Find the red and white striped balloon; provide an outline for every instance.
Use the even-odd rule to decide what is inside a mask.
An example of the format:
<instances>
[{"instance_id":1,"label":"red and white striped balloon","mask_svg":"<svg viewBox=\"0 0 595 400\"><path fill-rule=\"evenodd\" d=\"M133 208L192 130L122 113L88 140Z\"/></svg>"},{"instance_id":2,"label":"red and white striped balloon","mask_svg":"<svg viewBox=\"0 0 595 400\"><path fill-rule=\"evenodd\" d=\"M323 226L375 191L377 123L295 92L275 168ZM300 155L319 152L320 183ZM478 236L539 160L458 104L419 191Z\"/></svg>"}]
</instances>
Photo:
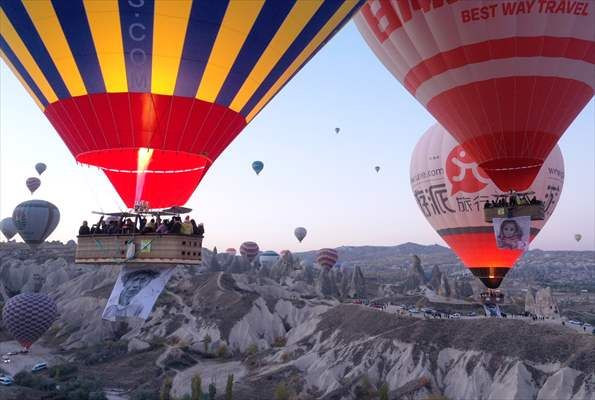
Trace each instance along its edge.
<instances>
[{"instance_id":1,"label":"red and white striped balloon","mask_svg":"<svg viewBox=\"0 0 595 400\"><path fill-rule=\"evenodd\" d=\"M322 248L318 253L316 258L316 262L320 265L329 269L333 267L336 263L338 259L338 253L335 249L327 248Z\"/></svg>"},{"instance_id":2,"label":"red and white striped balloon","mask_svg":"<svg viewBox=\"0 0 595 400\"><path fill-rule=\"evenodd\" d=\"M240 247L240 254L248 259L249 262L252 262L258 254L259 252L259 245L254 242L248 241L243 243L242 243Z\"/></svg>"},{"instance_id":3,"label":"red and white striped balloon","mask_svg":"<svg viewBox=\"0 0 595 400\"><path fill-rule=\"evenodd\" d=\"M501 190L524 190L528 188L560 137L593 96L595 56L595 1L532 0L369 0L353 19L368 44L384 65L455 138Z\"/></svg>"},{"instance_id":4,"label":"red and white striped balloon","mask_svg":"<svg viewBox=\"0 0 595 400\"><path fill-rule=\"evenodd\" d=\"M507 272L511 269L522 254L521 250L500 249L497 246L492 224L486 223L484 219L484 203L497 199L494 195L505 195L485 175L477 164L442 126L435 124L421 138L413 151L410 169L410 177L412 192L422 212L430 224L470 270L488 286L494 288L498 286ZM532 221L530 236L531 241L538 234L554 211L563 187L564 179L564 161L560 150L557 145L546 160L543 167L530 187L537 197L545 200L545 219L541 221Z\"/></svg>"}]
</instances>

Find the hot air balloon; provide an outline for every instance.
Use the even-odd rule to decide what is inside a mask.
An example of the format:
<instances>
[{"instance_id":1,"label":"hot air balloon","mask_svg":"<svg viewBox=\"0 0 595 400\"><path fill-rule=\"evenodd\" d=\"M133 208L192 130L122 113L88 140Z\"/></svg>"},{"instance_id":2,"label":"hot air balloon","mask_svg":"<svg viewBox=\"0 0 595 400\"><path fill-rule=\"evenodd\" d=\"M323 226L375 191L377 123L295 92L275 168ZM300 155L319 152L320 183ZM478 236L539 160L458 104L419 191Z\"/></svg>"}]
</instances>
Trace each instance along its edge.
<instances>
[{"instance_id":1,"label":"hot air balloon","mask_svg":"<svg viewBox=\"0 0 595 400\"><path fill-rule=\"evenodd\" d=\"M422 212L432 226L469 269L490 289L497 288L506 274L522 254L522 250L498 249L492 225L485 222L483 211L485 203L495 199L495 195L502 194L463 147L456 142L441 125L436 124L429 129L418 142L412 155L410 171L410 178L413 194ZM529 188L539 198L545 199L544 209L545 219L531 222L530 238L532 240L540 231L555 209L564 181L564 162L559 148L555 147L537 177Z\"/></svg>"},{"instance_id":2,"label":"hot air balloon","mask_svg":"<svg viewBox=\"0 0 595 400\"><path fill-rule=\"evenodd\" d=\"M19 79L52 124L78 162L99 167L107 176L126 205L131 207L146 200L152 209L184 204L215 160L240 132L299 70L352 16L364 0L294 1L120 1L114 0L76 1L4 1L0 15L0 55Z\"/></svg>"},{"instance_id":3,"label":"hot air balloon","mask_svg":"<svg viewBox=\"0 0 595 400\"><path fill-rule=\"evenodd\" d=\"M252 262L258 254L259 252L259 248L257 244L254 242L248 241L241 244L240 249L240 253L242 256L247 258L249 262Z\"/></svg>"},{"instance_id":4,"label":"hot air balloon","mask_svg":"<svg viewBox=\"0 0 595 400\"><path fill-rule=\"evenodd\" d=\"M60 213L57 207L51 203L43 200L30 200L21 203L14 209L12 218L18 232L21 237L31 248L35 248L45 240L54 230L58 224L60 219Z\"/></svg>"},{"instance_id":5,"label":"hot air balloon","mask_svg":"<svg viewBox=\"0 0 595 400\"><path fill-rule=\"evenodd\" d=\"M307 232L306 228L302 227L297 227L296 229L295 227L294 234L295 236L298 240L301 243L304 238L306 237L307 233Z\"/></svg>"},{"instance_id":6,"label":"hot air balloon","mask_svg":"<svg viewBox=\"0 0 595 400\"><path fill-rule=\"evenodd\" d=\"M44 294L40 293L23 293L9 298L3 309L2 316L3 325L6 329L24 348L29 349L33 343L41 337L53 323L57 315L57 307L53 300Z\"/></svg>"},{"instance_id":7,"label":"hot air balloon","mask_svg":"<svg viewBox=\"0 0 595 400\"><path fill-rule=\"evenodd\" d=\"M28 177L26 181L26 185L29 190L31 193L32 194L40 187L41 183L40 179L35 177Z\"/></svg>"},{"instance_id":8,"label":"hot air balloon","mask_svg":"<svg viewBox=\"0 0 595 400\"><path fill-rule=\"evenodd\" d=\"M377 173L379 172L380 168L379 166L375 166L374 168Z\"/></svg>"},{"instance_id":9,"label":"hot air balloon","mask_svg":"<svg viewBox=\"0 0 595 400\"><path fill-rule=\"evenodd\" d=\"M35 168L39 175L40 175L45 171L47 167L46 164L40 162L35 165Z\"/></svg>"},{"instance_id":10,"label":"hot air balloon","mask_svg":"<svg viewBox=\"0 0 595 400\"><path fill-rule=\"evenodd\" d=\"M254 161L251 166L252 166L252 168L258 176L261 171L262 171L264 167L264 163L261 161Z\"/></svg>"},{"instance_id":11,"label":"hot air balloon","mask_svg":"<svg viewBox=\"0 0 595 400\"><path fill-rule=\"evenodd\" d=\"M8 240L12 239L17 232L17 230L12 218L8 217L1 220L0 221L0 230Z\"/></svg>"},{"instance_id":12,"label":"hot air balloon","mask_svg":"<svg viewBox=\"0 0 595 400\"><path fill-rule=\"evenodd\" d=\"M526 2L518 1L501 2L441 1L368 1L353 19L366 41L381 61L405 87L454 137L501 191L522 191L529 187L560 137L593 96L595 53L595 27L591 2L582 2L584 8L571 10L564 5L570 2L536 2L527 8Z\"/></svg>"},{"instance_id":13,"label":"hot air balloon","mask_svg":"<svg viewBox=\"0 0 595 400\"><path fill-rule=\"evenodd\" d=\"M227 248L226 251L226 253L232 256L235 256L237 252L235 248Z\"/></svg>"},{"instance_id":14,"label":"hot air balloon","mask_svg":"<svg viewBox=\"0 0 595 400\"><path fill-rule=\"evenodd\" d=\"M337 127L334 129L336 134L338 134L340 132L340 128L338 127Z\"/></svg>"},{"instance_id":15,"label":"hot air balloon","mask_svg":"<svg viewBox=\"0 0 595 400\"><path fill-rule=\"evenodd\" d=\"M335 249L327 248L322 248L318 253L316 258L316 262L320 265L326 268L332 268L336 263L338 259L338 254Z\"/></svg>"},{"instance_id":16,"label":"hot air balloon","mask_svg":"<svg viewBox=\"0 0 595 400\"><path fill-rule=\"evenodd\" d=\"M273 265L279 260L280 256L279 254L274 251L269 250L264 252L260 254L259 259L261 265L264 266L269 266L269 267Z\"/></svg>"},{"instance_id":17,"label":"hot air balloon","mask_svg":"<svg viewBox=\"0 0 595 400\"><path fill-rule=\"evenodd\" d=\"M574 237L577 242L579 242L582 238L582 234L575 234Z\"/></svg>"}]
</instances>

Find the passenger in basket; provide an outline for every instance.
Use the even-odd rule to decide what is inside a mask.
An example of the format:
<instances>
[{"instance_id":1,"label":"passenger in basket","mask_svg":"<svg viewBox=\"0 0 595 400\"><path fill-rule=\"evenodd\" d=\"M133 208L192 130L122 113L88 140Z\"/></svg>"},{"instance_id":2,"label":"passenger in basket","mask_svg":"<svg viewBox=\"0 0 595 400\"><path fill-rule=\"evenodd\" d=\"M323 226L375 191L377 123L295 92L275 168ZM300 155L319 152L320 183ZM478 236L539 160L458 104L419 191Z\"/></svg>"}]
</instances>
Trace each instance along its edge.
<instances>
[{"instance_id":1,"label":"passenger in basket","mask_svg":"<svg viewBox=\"0 0 595 400\"><path fill-rule=\"evenodd\" d=\"M182 223L181 228L181 234L186 235L192 235L193 233L193 227L190 221L189 216L186 216L185 221Z\"/></svg>"},{"instance_id":2,"label":"passenger in basket","mask_svg":"<svg viewBox=\"0 0 595 400\"><path fill-rule=\"evenodd\" d=\"M165 234L169 233L168 225L168 221L166 220L165 220L159 224L156 230L156 233L161 234Z\"/></svg>"},{"instance_id":3,"label":"passenger in basket","mask_svg":"<svg viewBox=\"0 0 595 400\"><path fill-rule=\"evenodd\" d=\"M83 222L80 228L79 229L79 235L89 235L91 232L87 221L83 221Z\"/></svg>"}]
</instances>

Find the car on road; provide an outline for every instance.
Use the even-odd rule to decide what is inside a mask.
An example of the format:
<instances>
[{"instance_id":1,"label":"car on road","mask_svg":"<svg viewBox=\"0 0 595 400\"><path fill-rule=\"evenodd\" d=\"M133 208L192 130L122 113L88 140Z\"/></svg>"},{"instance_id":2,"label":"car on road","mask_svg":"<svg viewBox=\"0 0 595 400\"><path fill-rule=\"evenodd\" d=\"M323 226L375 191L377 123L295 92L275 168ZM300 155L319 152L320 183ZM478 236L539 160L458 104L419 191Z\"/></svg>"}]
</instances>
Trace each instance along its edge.
<instances>
[{"instance_id":1,"label":"car on road","mask_svg":"<svg viewBox=\"0 0 595 400\"><path fill-rule=\"evenodd\" d=\"M4 355L0 358L2 363L10 363L11 361L11 359L6 355Z\"/></svg>"},{"instance_id":2,"label":"car on road","mask_svg":"<svg viewBox=\"0 0 595 400\"><path fill-rule=\"evenodd\" d=\"M469 316L473 317L477 315L476 312L471 312L467 314L469 315L467 316Z\"/></svg>"},{"instance_id":3,"label":"car on road","mask_svg":"<svg viewBox=\"0 0 595 400\"><path fill-rule=\"evenodd\" d=\"M457 313L455 313L451 315L451 318L458 319L462 318L461 317L461 314Z\"/></svg>"},{"instance_id":4,"label":"car on road","mask_svg":"<svg viewBox=\"0 0 595 400\"><path fill-rule=\"evenodd\" d=\"M7 386L12 384L14 383L13 379L9 376L5 375L0 375L0 384L3 385Z\"/></svg>"},{"instance_id":5,"label":"car on road","mask_svg":"<svg viewBox=\"0 0 595 400\"><path fill-rule=\"evenodd\" d=\"M579 321L574 320L570 320L569 323L575 325L581 325L581 322Z\"/></svg>"},{"instance_id":6,"label":"car on road","mask_svg":"<svg viewBox=\"0 0 595 400\"><path fill-rule=\"evenodd\" d=\"M31 370L33 372L41 371L42 370L47 369L47 363L43 362L41 363L35 364Z\"/></svg>"}]
</instances>

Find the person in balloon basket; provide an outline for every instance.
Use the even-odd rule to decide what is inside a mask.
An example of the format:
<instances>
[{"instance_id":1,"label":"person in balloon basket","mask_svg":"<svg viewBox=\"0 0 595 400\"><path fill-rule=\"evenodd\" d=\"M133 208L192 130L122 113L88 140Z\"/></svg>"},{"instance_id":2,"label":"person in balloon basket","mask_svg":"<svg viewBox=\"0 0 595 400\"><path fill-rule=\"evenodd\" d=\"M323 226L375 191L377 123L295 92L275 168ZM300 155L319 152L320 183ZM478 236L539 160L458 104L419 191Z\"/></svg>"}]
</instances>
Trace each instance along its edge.
<instances>
[{"instance_id":1,"label":"person in balloon basket","mask_svg":"<svg viewBox=\"0 0 595 400\"><path fill-rule=\"evenodd\" d=\"M180 233L184 235L192 235L193 233L193 227L190 221L190 220L189 216L186 216L184 222L182 223Z\"/></svg>"},{"instance_id":2,"label":"person in balloon basket","mask_svg":"<svg viewBox=\"0 0 595 400\"><path fill-rule=\"evenodd\" d=\"M526 244L523 240L523 232L517 221L510 219L508 219L503 221L500 227L500 231L498 235L498 248L515 249L526 249Z\"/></svg>"},{"instance_id":3,"label":"person in balloon basket","mask_svg":"<svg viewBox=\"0 0 595 400\"><path fill-rule=\"evenodd\" d=\"M79 229L79 236L84 235L89 235L91 232L90 227L89 229L88 222L84 220L80 228Z\"/></svg>"},{"instance_id":4,"label":"person in balloon basket","mask_svg":"<svg viewBox=\"0 0 595 400\"><path fill-rule=\"evenodd\" d=\"M154 279L159 275L159 273L151 270L137 270L125 274L122 278L123 287L118 298L118 303L112 305L107 308L103 316L104 319L110 319L128 317L139 317L145 307L140 303L132 303L132 301L139 292L149 284Z\"/></svg>"}]
</instances>

